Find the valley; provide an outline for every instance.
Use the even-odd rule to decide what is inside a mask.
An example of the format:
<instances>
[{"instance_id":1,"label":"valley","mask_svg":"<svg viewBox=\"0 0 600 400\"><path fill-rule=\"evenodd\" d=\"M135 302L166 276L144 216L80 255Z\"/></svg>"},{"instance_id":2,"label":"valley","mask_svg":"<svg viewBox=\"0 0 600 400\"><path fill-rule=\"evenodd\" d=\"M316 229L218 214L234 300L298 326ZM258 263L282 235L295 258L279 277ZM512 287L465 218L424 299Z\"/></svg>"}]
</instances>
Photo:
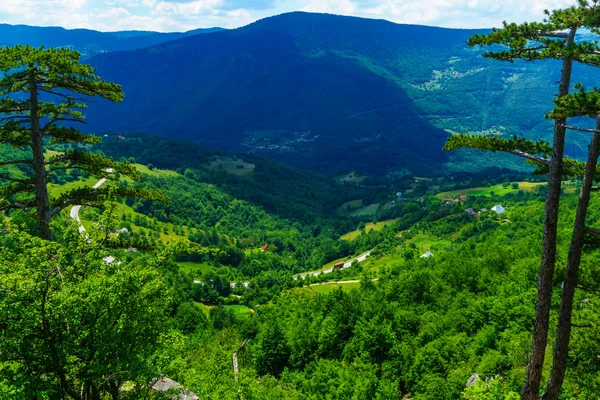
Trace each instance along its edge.
<instances>
[{"instance_id":1,"label":"valley","mask_svg":"<svg viewBox=\"0 0 600 400\"><path fill-rule=\"evenodd\" d=\"M189 29L168 33L140 30L101 31L0 24L0 400L197 400L201 399L362 400L591 400L600 397L600 241L600 199L598 195L600 140L600 91L595 87L600 63L600 3L585 1L567 9L550 11L544 23L504 25L497 29L454 29L304 11L284 12L237 27ZM111 2L125 10L154 6L154 12L136 21L149 21L164 11L164 27L181 17L192 22L203 11L215 22L245 18L271 6L266 3L241 13L232 2L166 2Z\"/></svg>"}]
</instances>

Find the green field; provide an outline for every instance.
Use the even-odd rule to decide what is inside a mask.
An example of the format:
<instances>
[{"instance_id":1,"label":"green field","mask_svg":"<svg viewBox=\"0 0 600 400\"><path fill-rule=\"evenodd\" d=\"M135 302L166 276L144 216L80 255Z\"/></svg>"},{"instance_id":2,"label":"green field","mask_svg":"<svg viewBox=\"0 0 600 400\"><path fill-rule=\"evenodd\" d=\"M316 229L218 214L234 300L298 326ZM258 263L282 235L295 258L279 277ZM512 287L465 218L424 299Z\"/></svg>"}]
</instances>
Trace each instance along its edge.
<instances>
[{"instance_id":1,"label":"green field","mask_svg":"<svg viewBox=\"0 0 600 400\"><path fill-rule=\"evenodd\" d=\"M478 196L491 196L491 191L496 195L504 195L513 192L518 192L519 190L528 191L533 191L535 187L547 184L543 182L518 182L519 186L518 189L514 189L510 186L504 188L501 184L488 187L479 187L455 190L437 194L436 197L443 199L448 198L454 198L462 195L469 196L467 195Z\"/></svg>"},{"instance_id":2,"label":"green field","mask_svg":"<svg viewBox=\"0 0 600 400\"><path fill-rule=\"evenodd\" d=\"M210 163L209 166L210 169L221 170L233 175L242 176L248 176L253 174L255 168L255 164L248 163L241 159L237 159L236 161L220 161L216 160ZM238 168L238 166L243 166L243 168Z\"/></svg>"},{"instance_id":3,"label":"green field","mask_svg":"<svg viewBox=\"0 0 600 400\"><path fill-rule=\"evenodd\" d=\"M407 243L414 243L420 251L434 250L443 249L449 248L452 244L450 240L442 239L436 237L431 235L425 234L418 234L414 236L414 237L407 241Z\"/></svg>"},{"instance_id":4,"label":"green field","mask_svg":"<svg viewBox=\"0 0 600 400\"><path fill-rule=\"evenodd\" d=\"M246 306L242 305L227 305L223 308L232 310L235 316L248 316L255 311ZM200 302L193 303L200 309L204 312L207 317L210 315L210 310L216 306L206 305Z\"/></svg>"},{"instance_id":5,"label":"green field","mask_svg":"<svg viewBox=\"0 0 600 400\"><path fill-rule=\"evenodd\" d=\"M204 262L200 263L196 262L186 261L184 262L176 262L180 266L180 270L186 273L194 273L199 272L203 274L209 272L214 272L214 267L208 263Z\"/></svg>"},{"instance_id":6,"label":"green field","mask_svg":"<svg viewBox=\"0 0 600 400\"><path fill-rule=\"evenodd\" d=\"M49 184L48 187L49 194L51 198L56 198L72 190L80 188L91 187L99 180L95 178L88 178L85 179L69 182L62 184Z\"/></svg>"},{"instance_id":7,"label":"green field","mask_svg":"<svg viewBox=\"0 0 600 400\"><path fill-rule=\"evenodd\" d=\"M389 220L378 222L375 225L371 222L367 223L365 227L365 232L369 232L371 230L378 231L382 229L388 225L392 226L398 219L392 219L394 220ZM355 231L349 232L341 236L340 239L345 240L352 240L359 236L361 231L356 230Z\"/></svg>"},{"instance_id":8,"label":"green field","mask_svg":"<svg viewBox=\"0 0 600 400\"><path fill-rule=\"evenodd\" d=\"M345 210L358 208L363 207L363 200L361 199L357 199L359 200L355 200L349 201L345 203L340 206L340 209Z\"/></svg>"},{"instance_id":9,"label":"green field","mask_svg":"<svg viewBox=\"0 0 600 400\"><path fill-rule=\"evenodd\" d=\"M138 164L133 164L138 172L152 176L178 176L180 175L176 172L171 170L164 170L154 169L154 167L151 171L146 165Z\"/></svg>"},{"instance_id":10,"label":"green field","mask_svg":"<svg viewBox=\"0 0 600 400\"><path fill-rule=\"evenodd\" d=\"M344 183L349 183L360 184L368 177L366 176L359 175L354 171L344 176L339 178L339 182Z\"/></svg>"},{"instance_id":11,"label":"green field","mask_svg":"<svg viewBox=\"0 0 600 400\"><path fill-rule=\"evenodd\" d=\"M233 311L234 315L239 316L245 316L249 315L255 311L246 306L242 305L229 305L224 308L229 309Z\"/></svg>"},{"instance_id":12,"label":"green field","mask_svg":"<svg viewBox=\"0 0 600 400\"><path fill-rule=\"evenodd\" d=\"M309 286L305 286L300 288L291 289L298 292L305 293L310 295L321 294L327 294L331 292L340 287L345 291L349 291L360 287L360 282L348 282L346 283L342 282L326 283Z\"/></svg>"},{"instance_id":13,"label":"green field","mask_svg":"<svg viewBox=\"0 0 600 400\"><path fill-rule=\"evenodd\" d=\"M351 214L351 216L359 217L368 216L374 216L377 211L379 207L379 203L375 203L370 205L356 211Z\"/></svg>"}]
</instances>

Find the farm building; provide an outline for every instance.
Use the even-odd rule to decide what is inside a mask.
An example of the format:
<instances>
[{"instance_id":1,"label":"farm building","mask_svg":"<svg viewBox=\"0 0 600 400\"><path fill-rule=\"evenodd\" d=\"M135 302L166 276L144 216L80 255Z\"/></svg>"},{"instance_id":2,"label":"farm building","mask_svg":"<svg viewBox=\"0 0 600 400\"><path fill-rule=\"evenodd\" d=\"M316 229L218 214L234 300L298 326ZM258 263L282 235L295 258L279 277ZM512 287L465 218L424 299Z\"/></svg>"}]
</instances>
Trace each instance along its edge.
<instances>
[{"instance_id":1,"label":"farm building","mask_svg":"<svg viewBox=\"0 0 600 400\"><path fill-rule=\"evenodd\" d=\"M496 212L498 214L503 214L505 212L505 208L499 204L492 208L492 211Z\"/></svg>"},{"instance_id":2,"label":"farm building","mask_svg":"<svg viewBox=\"0 0 600 400\"><path fill-rule=\"evenodd\" d=\"M433 253L429 251L428 251L419 257L424 258L429 258L433 256Z\"/></svg>"},{"instance_id":3,"label":"farm building","mask_svg":"<svg viewBox=\"0 0 600 400\"><path fill-rule=\"evenodd\" d=\"M162 377L155 380L151 387L154 392L173 392L172 394L170 393L165 397L174 400L199 400L199 397L195 394L187 389L183 388L179 383L171 379L166 377Z\"/></svg>"}]
</instances>

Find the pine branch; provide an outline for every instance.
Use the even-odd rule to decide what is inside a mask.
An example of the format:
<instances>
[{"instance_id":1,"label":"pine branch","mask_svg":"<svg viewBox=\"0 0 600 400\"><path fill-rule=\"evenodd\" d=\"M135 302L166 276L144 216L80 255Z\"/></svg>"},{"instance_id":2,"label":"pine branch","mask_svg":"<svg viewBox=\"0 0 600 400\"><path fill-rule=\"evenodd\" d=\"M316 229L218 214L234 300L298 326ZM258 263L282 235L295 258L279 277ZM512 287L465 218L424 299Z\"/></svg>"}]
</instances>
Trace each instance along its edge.
<instances>
[{"instance_id":1,"label":"pine branch","mask_svg":"<svg viewBox=\"0 0 600 400\"><path fill-rule=\"evenodd\" d=\"M11 204L0 206L0 211L3 211L11 209L19 209L23 211L30 216L33 217L34 214L30 211L31 207L29 207L23 204L19 203L11 203Z\"/></svg>"},{"instance_id":2,"label":"pine branch","mask_svg":"<svg viewBox=\"0 0 600 400\"><path fill-rule=\"evenodd\" d=\"M51 119L48 123L46 123L42 129L43 132L45 132L51 127L58 122L75 122L84 124L88 124L84 120L77 118L73 118L57 117L59 118L55 118Z\"/></svg>"},{"instance_id":3,"label":"pine branch","mask_svg":"<svg viewBox=\"0 0 600 400\"><path fill-rule=\"evenodd\" d=\"M32 164L33 162L33 160L12 160L10 161L6 161L0 162L0 166L10 165L19 164Z\"/></svg>"},{"instance_id":4,"label":"pine branch","mask_svg":"<svg viewBox=\"0 0 600 400\"><path fill-rule=\"evenodd\" d=\"M68 166L58 167L49 168L47 171L47 173L52 173L57 171L64 170L78 169L85 170L85 167L76 165L72 165Z\"/></svg>"},{"instance_id":5,"label":"pine branch","mask_svg":"<svg viewBox=\"0 0 600 400\"><path fill-rule=\"evenodd\" d=\"M33 181L32 179L28 179L26 180L22 179L18 179L5 174L0 174L0 179L2 179L14 182L21 183L32 183Z\"/></svg>"},{"instance_id":6,"label":"pine branch","mask_svg":"<svg viewBox=\"0 0 600 400\"><path fill-rule=\"evenodd\" d=\"M589 227L587 227L585 228L586 232L597 235L600 235L600 229L593 228Z\"/></svg>"},{"instance_id":7,"label":"pine branch","mask_svg":"<svg viewBox=\"0 0 600 400\"><path fill-rule=\"evenodd\" d=\"M86 98L82 97L77 97L68 95L48 89L43 86L38 86L38 90L43 92L57 96L63 98L69 102L77 101L90 102L90 100Z\"/></svg>"}]
</instances>

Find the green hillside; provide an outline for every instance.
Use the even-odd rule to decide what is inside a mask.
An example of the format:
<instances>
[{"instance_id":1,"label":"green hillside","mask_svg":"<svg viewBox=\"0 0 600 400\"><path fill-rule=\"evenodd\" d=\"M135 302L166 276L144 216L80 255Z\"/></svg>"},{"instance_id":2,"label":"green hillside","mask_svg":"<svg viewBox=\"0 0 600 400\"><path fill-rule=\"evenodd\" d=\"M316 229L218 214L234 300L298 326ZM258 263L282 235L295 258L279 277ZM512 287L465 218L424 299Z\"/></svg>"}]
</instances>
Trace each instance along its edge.
<instances>
[{"instance_id":1,"label":"green hillside","mask_svg":"<svg viewBox=\"0 0 600 400\"><path fill-rule=\"evenodd\" d=\"M552 108L553 85L558 79L554 63L510 64L484 59L480 50L466 47L466 39L477 31L394 24L386 21L307 13L289 13L265 19L239 29L186 38L140 51L99 55L91 61L102 75L123 85L128 95L123 105L104 104L90 111L90 126L93 131L141 131L193 141L212 147L262 155L316 171L340 174L353 170L382 175L389 171L405 168L423 174L438 174L446 169L478 171L503 164L511 168L522 168L522 164L509 157L463 151L449 156L439 149L450 132L511 135L519 134L536 139L551 137L551 123L542 117ZM585 150L586 136L581 132L572 132L566 150L572 156L581 156ZM598 74L589 67L577 67L577 73L583 83L592 84L597 81ZM162 72L173 67L181 79L174 80Z\"/></svg>"}]
</instances>

